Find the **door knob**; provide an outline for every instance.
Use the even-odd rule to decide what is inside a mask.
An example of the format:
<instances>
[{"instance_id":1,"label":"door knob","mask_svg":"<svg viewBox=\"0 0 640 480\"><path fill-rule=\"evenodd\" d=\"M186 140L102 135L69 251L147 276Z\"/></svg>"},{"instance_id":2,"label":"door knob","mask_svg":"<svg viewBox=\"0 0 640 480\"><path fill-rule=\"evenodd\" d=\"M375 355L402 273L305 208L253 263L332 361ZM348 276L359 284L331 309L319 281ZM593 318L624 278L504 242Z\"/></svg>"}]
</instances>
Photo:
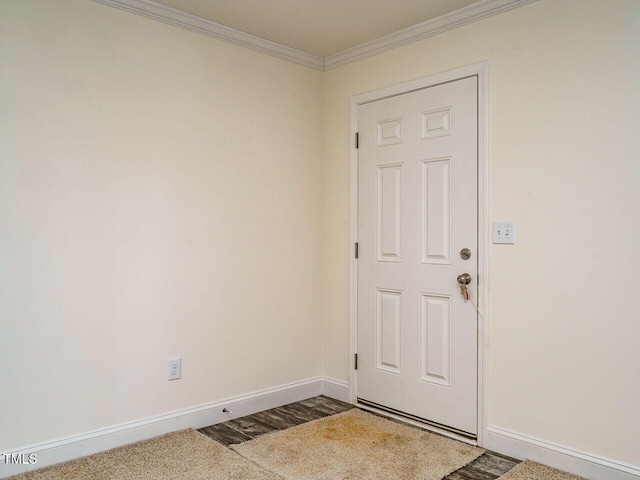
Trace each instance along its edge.
<instances>
[{"instance_id":1,"label":"door knob","mask_svg":"<svg viewBox=\"0 0 640 480\"><path fill-rule=\"evenodd\" d=\"M457 278L457 282L461 285L467 285L471 283L471 276L467 273L462 273L464 274L460 274Z\"/></svg>"}]
</instances>

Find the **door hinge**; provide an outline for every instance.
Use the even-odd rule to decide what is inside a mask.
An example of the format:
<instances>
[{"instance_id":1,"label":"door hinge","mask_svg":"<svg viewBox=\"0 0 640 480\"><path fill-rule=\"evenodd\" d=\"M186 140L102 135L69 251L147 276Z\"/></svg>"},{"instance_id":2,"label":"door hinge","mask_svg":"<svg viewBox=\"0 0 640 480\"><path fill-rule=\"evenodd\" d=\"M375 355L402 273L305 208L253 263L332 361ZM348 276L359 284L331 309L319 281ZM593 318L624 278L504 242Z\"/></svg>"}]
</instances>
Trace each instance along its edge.
<instances>
[{"instance_id":1,"label":"door hinge","mask_svg":"<svg viewBox=\"0 0 640 480\"><path fill-rule=\"evenodd\" d=\"M357 131L355 134L355 148L358 149L359 147L359 134Z\"/></svg>"},{"instance_id":2,"label":"door hinge","mask_svg":"<svg viewBox=\"0 0 640 480\"><path fill-rule=\"evenodd\" d=\"M358 368L358 354L356 354L358 353L354 354L354 369L357 370Z\"/></svg>"},{"instance_id":3,"label":"door hinge","mask_svg":"<svg viewBox=\"0 0 640 480\"><path fill-rule=\"evenodd\" d=\"M357 241L355 244L355 250L354 248L355 254L355 259L358 259L359 255L359 245Z\"/></svg>"}]
</instances>

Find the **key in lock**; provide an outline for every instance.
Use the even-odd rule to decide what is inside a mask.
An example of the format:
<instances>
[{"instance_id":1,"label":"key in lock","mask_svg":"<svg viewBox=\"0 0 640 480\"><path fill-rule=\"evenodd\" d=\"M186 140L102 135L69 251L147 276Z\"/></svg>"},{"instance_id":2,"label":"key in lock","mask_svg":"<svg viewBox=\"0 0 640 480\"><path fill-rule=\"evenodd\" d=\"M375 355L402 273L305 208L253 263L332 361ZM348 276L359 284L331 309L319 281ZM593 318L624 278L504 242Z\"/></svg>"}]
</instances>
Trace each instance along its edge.
<instances>
[{"instance_id":1,"label":"key in lock","mask_svg":"<svg viewBox=\"0 0 640 480\"><path fill-rule=\"evenodd\" d=\"M460 286L462 296L465 301L469 300L469 293L467 287L471 282L471 278L470 274L466 273L462 273L464 274L460 274L457 278L457 281Z\"/></svg>"}]
</instances>

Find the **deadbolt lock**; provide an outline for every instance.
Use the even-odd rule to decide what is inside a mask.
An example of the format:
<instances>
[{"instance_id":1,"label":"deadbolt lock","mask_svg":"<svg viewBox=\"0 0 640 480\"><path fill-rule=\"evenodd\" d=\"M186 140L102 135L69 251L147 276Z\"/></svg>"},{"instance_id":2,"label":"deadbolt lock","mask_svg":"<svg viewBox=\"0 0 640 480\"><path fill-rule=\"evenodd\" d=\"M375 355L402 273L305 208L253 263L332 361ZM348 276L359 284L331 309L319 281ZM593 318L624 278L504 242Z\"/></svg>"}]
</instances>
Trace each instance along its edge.
<instances>
[{"instance_id":1,"label":"deadbolt lock","mask_svg":"<svg viewBox=\"0 0 640 480\"><path fill-rule=\"evenodd\" d=\"M463 248L460 252L460 257L464 260L468 260L471 256L471 251L467 248Z\"/></svg>"}]
</instances>

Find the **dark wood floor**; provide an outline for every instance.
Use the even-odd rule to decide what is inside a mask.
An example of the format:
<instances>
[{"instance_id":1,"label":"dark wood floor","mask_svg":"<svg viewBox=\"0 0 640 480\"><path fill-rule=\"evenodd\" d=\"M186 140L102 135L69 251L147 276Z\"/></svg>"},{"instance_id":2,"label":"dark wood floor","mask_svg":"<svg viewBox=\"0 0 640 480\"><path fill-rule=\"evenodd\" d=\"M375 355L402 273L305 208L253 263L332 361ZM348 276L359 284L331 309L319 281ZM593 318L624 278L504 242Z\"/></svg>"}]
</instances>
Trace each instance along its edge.
<instances>
[{"instance_id":1,"label":"dark wood floor","mask_svg":"<svg viewBox=\"0 0 640 480\"><path fill-rule=\"evenodd\" d=\"M268 433L281 430L349 410L355 406L323 396L308 399L207 427L200 429L200 432L227 446L244 442ZM445 480L490 480L498 478L519 463L519 461L496 453L487 451L471 463L447 476Z\"/></svg>"}]
</instances>

